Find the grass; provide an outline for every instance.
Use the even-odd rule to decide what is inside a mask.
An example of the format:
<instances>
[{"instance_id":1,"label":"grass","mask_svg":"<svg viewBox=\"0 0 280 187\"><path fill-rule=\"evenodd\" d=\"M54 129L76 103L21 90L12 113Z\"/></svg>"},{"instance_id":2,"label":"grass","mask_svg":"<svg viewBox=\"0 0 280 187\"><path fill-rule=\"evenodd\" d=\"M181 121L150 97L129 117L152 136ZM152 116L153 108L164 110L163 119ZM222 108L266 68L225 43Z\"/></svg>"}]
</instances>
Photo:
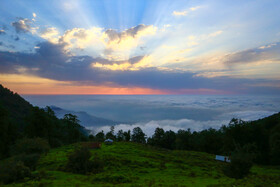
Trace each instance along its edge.
<instances>
[{"instance_id":1,"label":"grass","mask_svg":"<svg viewBox=\"0 0 280 187\"><path fill-rule=\"evenodd\" d=\"M67 186L71 187L86 186L280 186L280 168L267 166L254 166L249 176L243 179L237 180L227 177L223 174L222 170L225 163L214 160L215 156L210 154L190 151L172 151L148 146L129 142L118 142L111 145L102 145L101 149L91 151L93 155L98 154L100 158L104 161L105 165L104 171L97 174L81 175L62 171L67 161L67 155L75 149L78 144L71 145L53 149L47 154L42 156L39 161L37 169L33 174L39 176L34 179L26 179L19 183L10 184L5 186Z\"/></svg>"}]
</instances>

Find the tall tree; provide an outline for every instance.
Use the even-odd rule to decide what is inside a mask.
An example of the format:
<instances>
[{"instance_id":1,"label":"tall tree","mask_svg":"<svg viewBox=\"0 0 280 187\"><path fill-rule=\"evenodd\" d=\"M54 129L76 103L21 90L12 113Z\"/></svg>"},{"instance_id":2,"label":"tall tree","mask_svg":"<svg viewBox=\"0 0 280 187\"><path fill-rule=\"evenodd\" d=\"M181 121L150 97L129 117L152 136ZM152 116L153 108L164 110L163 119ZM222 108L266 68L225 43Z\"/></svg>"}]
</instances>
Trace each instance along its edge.
<instances>
[{"instance_id":1,"label":"tall tree","mask_svg":"<svg viewBox=\"0 0 280 187\"><path fill-rule=\"evenodd\" d=\"M141 143L146 143L146 136L145 134L140 127L137 127L133 129L132 137L132 141L134 142Z\"/></svg>"}]
</instances>

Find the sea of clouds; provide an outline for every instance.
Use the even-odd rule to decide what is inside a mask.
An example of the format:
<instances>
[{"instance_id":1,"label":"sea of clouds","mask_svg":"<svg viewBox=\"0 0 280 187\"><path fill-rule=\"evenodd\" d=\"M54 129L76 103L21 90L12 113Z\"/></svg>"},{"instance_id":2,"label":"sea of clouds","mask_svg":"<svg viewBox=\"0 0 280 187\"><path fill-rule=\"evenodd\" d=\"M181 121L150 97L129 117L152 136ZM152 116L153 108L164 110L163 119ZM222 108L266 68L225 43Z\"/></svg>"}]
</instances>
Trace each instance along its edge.
<instances>
[{"instance_id":1,"label":"sea of clouds","mask_svg":"<svg viewBox=\"0 0 280 187\"><path fill-rule=\"evenodd\" d=\"M99 96L94 95L86 96L77 95L57 96L26 96L23 97L35 105L42 107L49 105L54 105L68 110L77 111L84 111L91 115L119 122L115 126L115 132L121 129L125 131L130 130L136 127L141 127L144 132L150 137L153 133L156 127L160 127L166 130L171 130L176 131L180 129L191 129L191 131L198 131L209 128L219 128L223 125L227 125L232 118L240 118L247 121L259 119L271 115L280 111L280 96L226 96L192 96L188 95L170 96ZM100 131L109 132L110 126L84 125L95 133Z\"/></svg>"}]
</instances>

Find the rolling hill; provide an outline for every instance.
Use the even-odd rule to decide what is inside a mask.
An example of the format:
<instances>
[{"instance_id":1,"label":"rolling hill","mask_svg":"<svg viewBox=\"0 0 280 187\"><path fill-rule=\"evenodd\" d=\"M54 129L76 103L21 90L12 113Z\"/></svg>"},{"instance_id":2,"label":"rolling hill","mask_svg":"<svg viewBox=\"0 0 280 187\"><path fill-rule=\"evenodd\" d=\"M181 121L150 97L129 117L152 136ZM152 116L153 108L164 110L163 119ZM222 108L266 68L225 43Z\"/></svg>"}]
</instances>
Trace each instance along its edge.
<instances>
[{"instance_id":1,"label":"rolling hill","mask_svg":"<svg viewBox=\"0 0 280 187\"><path fill-rule=\"evenodd\" d=\"M47 154L41 157L38 164L37 170L32 173L41 173L41 177L33 180L27 179L19 183L10 184L6 186L81 186L280 186L280 168L276 166L255 166L251 169L251 173L246 178L237 180L227 177L223 174L223 167L226 163L221 162L214 160L215 155L200 152L188 151L167 150L130 142L118 142L112 145L102 145L101 149L91 150L93 154L92 159L97 155L103 160L105 167L103 171L97 174L91 174L85 175L75 174L63 171L67 161L67 155L75 149L80 144L74 144L54 149Z\"/></svg>"}]
</instances>

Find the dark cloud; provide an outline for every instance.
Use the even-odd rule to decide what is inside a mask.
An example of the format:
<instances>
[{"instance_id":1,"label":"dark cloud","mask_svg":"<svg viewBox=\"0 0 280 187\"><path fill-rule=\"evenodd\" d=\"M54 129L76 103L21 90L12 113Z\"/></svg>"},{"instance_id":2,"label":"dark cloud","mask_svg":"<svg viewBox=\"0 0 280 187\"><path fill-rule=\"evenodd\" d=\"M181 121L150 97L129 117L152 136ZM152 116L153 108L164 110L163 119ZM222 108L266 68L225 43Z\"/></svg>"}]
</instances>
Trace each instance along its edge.
<instances>
[{"instance_id":1,"label":"dark cloud","mask_svg":"<svg viewBox=\"0 0 280 187\"><path fill-rule=\"evenodd\" d=\"M67 81L75 81L81 84L95 85L102 84L100 85L112 84L130 87L143 87L157 89L175 90L182 89L211 89L231 92L244 93L261 91L264 87L256 87L250 86L258 83L279 85L279 81L266 80L262 79L241 79L225 77L221 77L209 78L196 76L196 73L179 71L162 71L156 68L147 68L136 71L114 71L104 70L92 67L92 63L98 62L104 64L109 64L115 62L100 58L93 58L89 56L74 56L68 53L64 49L64 45L57 45L46 42L38 44L35 53L4 52L0 52L0 73L18 73L18 67L23 67L27 69L27 73L56 80ZM266 92L279 93L280 89L276 87L265 87ZM138 56L130 59L130 63L135 63L142 59L142 56Z\"/></svg>"},{"instance_id":2,"label":"dark cloud","mask_svg":"<svg viewBox=\"0 0 280 187\"><path fill-rule=\"evenodd\" d=\"M0 42L0 46L6 47L9 48L14 49L16 47L13 45L7 45L2 42ZM0 60L0 62L1 62L1 61Z\"/></svg>"},{"instance_id":3,"label":"dark cloud","mask_svg":"<svg viewBox=\"0 0 280 187\"><path fill-rule=\"evenodd\" d=\"M130 28L122 32L117 32L116 30L110 29L106 30L105 32L109 38L109 44L112 40L113 41L117 40L118 42L122 42L121 41L123 38L128 36L135 37L138 33L139 32L151 26L149 25L140 24L140 25Z\"/></svg>"},{"instance_id":4,"label":"dark cloud","mask_svg":"<svg viewBox=\"0 0 280 187\"><path fill-rule=\"evenodd\" d=\"M241 63L251 63L256 62L269 60L270 61L280 60L280 42L272 44L271 44L257 48L250 49L226 55L222 60L225 64L230 65Z\"/></svg>"},{"instance_id":5,"label":"dark cloud","mask_svg":"<svg viewBox=\"0 0 280 187\"><path fill-rule=\"evenodd\" d=\"M17 35L14 39L15 41L19 41L20 39Z\"/></svg>"},{"instance_id":6,"label":"dark cloud","mask_svg":"<svg viewBox=\"0 0 280 187\"><path fill-rule=\"evenodd\" d=\"M32 21L26 18L18 18L18 21L13 22L12 25L15 29L17 33L25 33L30 32L31 28L30 23L31 25Z\"/></svg>"}]
</instances>

